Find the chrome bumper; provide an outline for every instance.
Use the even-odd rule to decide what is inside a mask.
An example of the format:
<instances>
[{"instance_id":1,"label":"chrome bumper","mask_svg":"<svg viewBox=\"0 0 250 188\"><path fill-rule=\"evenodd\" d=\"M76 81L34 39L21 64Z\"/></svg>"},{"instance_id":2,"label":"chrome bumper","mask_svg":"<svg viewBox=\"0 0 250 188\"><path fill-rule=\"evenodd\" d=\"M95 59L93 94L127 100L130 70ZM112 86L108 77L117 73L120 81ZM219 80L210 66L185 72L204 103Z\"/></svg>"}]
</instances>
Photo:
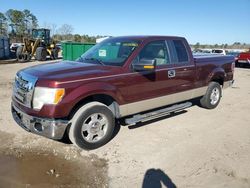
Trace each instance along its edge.
<instances>
[{"instance_id":1,"label":"chrome bumper","mask_svg":"<svg viewBox=\"0 0 250 188\"><path fill-rule=\"evenodd\" d=\"M62 138L64 134L68 124L68 121L62 120L48 119L44 118L40 118L28 115L23 112L14 105L12 103L12 115L17 124L27 131L52 139L58 140Z\"/></svg>"}]
</instances>

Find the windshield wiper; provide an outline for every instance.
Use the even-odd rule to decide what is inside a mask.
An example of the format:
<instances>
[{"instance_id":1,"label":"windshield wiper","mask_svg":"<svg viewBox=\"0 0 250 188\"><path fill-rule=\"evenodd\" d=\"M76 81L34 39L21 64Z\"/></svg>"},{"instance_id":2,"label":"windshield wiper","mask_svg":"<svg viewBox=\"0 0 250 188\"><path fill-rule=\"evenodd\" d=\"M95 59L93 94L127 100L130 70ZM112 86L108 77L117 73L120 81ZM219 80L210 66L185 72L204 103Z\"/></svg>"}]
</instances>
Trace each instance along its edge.
<instances>
[{"instance_id":1,"label":"windshield wiper","mask_svg":"<svg viewBox=\"0 0 250 188\"><path fill-rule=\"evenodd\" d=\"M95 58L91 57L93 58L84 58L84 60L91 60L97 62L102 65L105 66L105 65L102 61L102 60Z\"/></svg>"},{"instance_id":2,"label":"windshield wiper","mask_svg":"<svg viewBox=\"0 0 250 188\"><path fill-rule=\"evenodd\" d=\"M80 56L78 59L75 60L78 62L83 62L84 59Z\"/></svg>"}]
</instances>

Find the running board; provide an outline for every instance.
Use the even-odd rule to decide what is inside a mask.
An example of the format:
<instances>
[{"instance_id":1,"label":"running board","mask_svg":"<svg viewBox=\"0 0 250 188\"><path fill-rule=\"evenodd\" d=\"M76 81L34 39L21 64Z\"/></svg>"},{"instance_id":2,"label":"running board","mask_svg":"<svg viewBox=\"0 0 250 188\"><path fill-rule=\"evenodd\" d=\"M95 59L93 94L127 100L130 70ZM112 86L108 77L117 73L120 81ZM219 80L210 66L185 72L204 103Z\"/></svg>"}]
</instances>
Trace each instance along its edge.
<instances>
[{"instance_id":1,"label":"running board","mask_svg":"<svg viewBox=\"0 0 250 188\"><path fill-rule=\"evenodd\" d=\"M149 112L145 114L138 114L133 116L133 117L125 119L125 123L129 125L133 125L139 122L143 122L147 121L164 116L165 116L170 113L179 111L183 110L192 106L192 103L190 102L186 102L184 103L178 104L165 108L150 112Z\"/></svg>"}]
</instances>

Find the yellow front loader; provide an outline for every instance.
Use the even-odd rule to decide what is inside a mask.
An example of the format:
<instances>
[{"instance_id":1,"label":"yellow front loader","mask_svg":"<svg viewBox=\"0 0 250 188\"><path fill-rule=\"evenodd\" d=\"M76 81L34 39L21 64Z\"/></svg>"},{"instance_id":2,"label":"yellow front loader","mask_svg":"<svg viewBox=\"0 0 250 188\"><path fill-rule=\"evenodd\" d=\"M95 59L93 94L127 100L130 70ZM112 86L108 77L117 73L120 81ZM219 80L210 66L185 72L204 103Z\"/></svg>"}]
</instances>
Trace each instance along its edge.
<instances>
[{"instance_id":1,"label":"yellow front loader","mask_svg":"<svg viewBox=\"0 0 250 188\"><path fill-rule=\"evenodd\" d=\"M50 37L50 31L51 30L42 28L40 29L33 29L32 32L32 38L26 38L28 37L23 38L23 46L18 47L16 52L17 60L21 62L25 62L30 61L32 57L39 61L45 61L49 55L51 59L58 59L58 56L59 48L56 47L55 43Z\"/></svg>"}]
</instances>

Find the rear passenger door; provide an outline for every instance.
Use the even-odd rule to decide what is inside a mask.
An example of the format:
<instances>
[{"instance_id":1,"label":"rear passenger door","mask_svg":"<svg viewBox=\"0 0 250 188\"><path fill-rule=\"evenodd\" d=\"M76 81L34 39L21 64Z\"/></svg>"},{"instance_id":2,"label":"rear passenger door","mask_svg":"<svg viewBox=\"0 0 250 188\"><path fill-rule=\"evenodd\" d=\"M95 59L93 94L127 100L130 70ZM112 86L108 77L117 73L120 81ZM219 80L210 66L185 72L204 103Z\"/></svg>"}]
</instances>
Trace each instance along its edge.
<instances>
[{"instance_id":1,"label":"rear passenger door","mask_svg":"<svg viewBox=\"0 0 250 188\"><path fill-rule=\"evenodd\" d=\"M196 69L193 61L188 52L188 44L184 41L180 39L174 39L172 40L167 40L166 42L169 50L171 66L172 74L173 77L171 78L175 80L175 91L176 93L181 92L184 94L179 96L181 97L186 98L192 97L192 92L189 91L193 89L194 89L195 85ZM178 101L178 98L174 100Z\"/></svg>"}]
</instances>

